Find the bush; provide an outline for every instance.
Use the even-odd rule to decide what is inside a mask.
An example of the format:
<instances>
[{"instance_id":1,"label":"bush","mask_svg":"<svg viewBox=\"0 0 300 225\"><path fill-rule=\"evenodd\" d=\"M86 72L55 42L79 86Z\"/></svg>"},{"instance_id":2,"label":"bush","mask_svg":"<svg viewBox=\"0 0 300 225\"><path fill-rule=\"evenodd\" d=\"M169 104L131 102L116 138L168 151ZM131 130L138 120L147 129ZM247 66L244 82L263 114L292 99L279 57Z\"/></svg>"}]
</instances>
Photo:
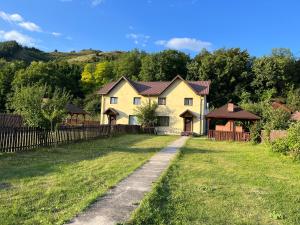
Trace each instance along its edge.
<instances>
[{"instance_id":1,"label":"bush","mask_svg":"<svg viewBox=\"0 0 300 225\"><path fill-rule=\"evenodd\" d=\"M255 143L260 143L261 141L261 134L262 126L261 122L255 122L252 126L251 124L250 131L250 137L252 142Z\"/></svg>"},{"instance_id":2,"label":"bush","mask_svg":"<svg viewBox=\"0 0 300 225\"><path fill-rule=\"evenodd\" d=\"M297 158L300 158L300 121L297 122L292 124L288 130L288 133L286 138L282 138L277 140L274 142L273 142L271 147L273 152L278 152L287 154L288 153L293 156Z\"/></svg>"}]
</instances>

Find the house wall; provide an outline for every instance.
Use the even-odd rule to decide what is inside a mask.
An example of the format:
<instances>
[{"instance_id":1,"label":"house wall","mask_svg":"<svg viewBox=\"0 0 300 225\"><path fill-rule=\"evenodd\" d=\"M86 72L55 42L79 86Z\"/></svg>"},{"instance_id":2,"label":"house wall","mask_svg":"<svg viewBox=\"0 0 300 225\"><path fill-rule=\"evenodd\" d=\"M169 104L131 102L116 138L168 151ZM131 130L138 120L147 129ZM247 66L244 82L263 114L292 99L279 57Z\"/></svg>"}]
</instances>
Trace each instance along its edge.
<instances>
[{"instance_id":1,"label":"house wall","mask_svg":"<svg viewBox=\"0 0 300 225\"><path fill-rule=\"evenodd\" d=\"M157 102L159 97L166 97L166 105L159 105L157 109L157 116L169 116L169 127L157 127L157 132L164 134L179 134L183 131L184 127L183 119L179 115L183 112L188 109L193 112L196 116L193 120L193 124L192 128L193 132L200 134L205 134L205 123L204 115L206 108L206 96L200 96L194 93L194 92L184 81L180 80L175 81L174 83L159 96L149 97L139 95L133 87L126 81L123 80L106 95L102 96L101 111L101 116L100 120L101 124L108 124L108 117L102 113L108 108L113 108L117 110L119 114L117 117L117 124L129 124L129 115L136 115L135 110L138 106L133 104L133 97L140 97L142 104L146 104L149 100ZM184 106L184 98L193 98L193 106ZM118 104L110 104L110 97L118 97Z\"/></svg>"},{"instance_id":2,"label":"house wall","mask_svg":"<svg viewBox=\"0 0 300 225\"><path fill-rule=\"evenodd\" d=\"M216 125L216 126L215 130L218 131L222 131L233 132L234 121L233 123L233 121L229 121L224 125ZM243 130L242 126L235 126L235 131L238 132L243 132Z\"/></svg>"}]
</instances>

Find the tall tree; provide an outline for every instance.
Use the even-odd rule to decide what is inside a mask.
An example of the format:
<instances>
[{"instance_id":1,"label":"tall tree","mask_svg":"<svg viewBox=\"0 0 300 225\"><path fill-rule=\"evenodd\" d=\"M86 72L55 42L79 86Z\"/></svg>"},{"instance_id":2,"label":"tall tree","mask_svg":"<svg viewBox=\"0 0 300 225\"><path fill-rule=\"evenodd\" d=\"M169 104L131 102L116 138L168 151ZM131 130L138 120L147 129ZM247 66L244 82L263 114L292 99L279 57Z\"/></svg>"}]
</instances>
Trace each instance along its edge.
<instances>
[{"instance_id":1,"label":"tall tree","mask_svg":"<svg viewBox=\"0 0 300 225\"><path fill-rule=\"evenodd\" d=\"M249 83L252 79L251 68L251 59L248 52L244 49L243 51L238 48L233 48L229 49L220 49L213 52L209 52L205 49L196 56L193 63L189 64L189 68L188 77L195 80L212 80L210 95L210 102L215 106L219 106L231 100L236 102L240 100L241 94L249 89Z\"/></svg>"},{"instance_id":2,"label":"tall tree","mask_svg":"<svg viewBox=\"0 0 300 225\"><path fill-rule=\"evenodd\" d=\"M273 88L275 88L277 95L282 96L287 88L291 85L293 79L293 75L295 72L295 60L290 52L286 49L274 49L271 56L264 56L260 58L255 58L252 69L254 74L254 78L252 82L253 89L258 97L266 90Z\"/></svg>"},{"instance_id":3,"label":"tall tree","mask_svg":"<svg viewBox=\"0 0 300 225\"><path fill-rule=\"evenodd\" d=\"M169 80L173 79L176 75L180 75L185 78L187 74L187 65L190 61L189 56L182 52L175 50L164 50L164 51L146 56L142 61L142 66L141 71L139 76L141 80L155 80L160 81Z\"/></svg>"},{"instance_id":4,"label":"tall tree","mask_svg":"<svg viewBox=\"0 0 300 225\"><path fill-rule=\"evenodd\" d=\"M0 108L0 112L2 112L6 111L6 105L9 94L12 92L12 82L17 72L18 71L23 68L25 68L26 64L25 63L21 61L7 62L4 60L0 60Z\"/></svg>"},{"instance_id":5,"label":"tall tree","mask_svg":"<svg viewBox=\"0 0 300 225\"><path fill-rule=\"evenodd\" d=\"M136 49L133 50L127 53L121 55L119 59L114 62L114 73L117 78L124 76L128 77L128 78L136 80L137 79L141 69L141 62L146 53L144 52L139 51Z\"/></svg>"}]
</instances>

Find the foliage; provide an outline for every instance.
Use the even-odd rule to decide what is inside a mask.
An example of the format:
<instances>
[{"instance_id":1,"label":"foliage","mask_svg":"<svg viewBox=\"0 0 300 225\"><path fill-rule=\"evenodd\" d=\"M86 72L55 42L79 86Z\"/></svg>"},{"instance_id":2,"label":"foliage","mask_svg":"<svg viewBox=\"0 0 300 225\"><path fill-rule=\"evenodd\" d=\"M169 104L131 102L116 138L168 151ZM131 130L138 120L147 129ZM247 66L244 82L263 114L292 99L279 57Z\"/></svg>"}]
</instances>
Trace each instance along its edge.
<instances>
[{"instance_id":1,"label":"foliage","mask_svg":"<svg viewBox=\"0 0 300 225\"><path fill-rule=\"evenodd\" d=\"M141 70L139 76L140 80L151 81L168 81L173 79L177 75L181 75L184 79L187 74L187 65L190 60L189 56L182 52L175 50L165 50L158 53L150 54L142 59L142 65Z\"/></svg>"},{"instance_id":2,"label":"foliage","mask_svg":"<svg viewBox=\"0 0 300 225\"><path fill-rule=\"evenodd\" d=\"M12 91L12 82L18 70L25 68L25 63L21 61L8 62L0 59L0 107L0 112L5 112L6 108L6 105L8 98Z\"/></svg>"},{"instance_id":3,"label":"foliage","mask_svg":"<svg viewBox=\"0 0 300 225\"><path fill-rule=\"evenodd\" d=\"M46 86L34 85L35 86L30 86L17 88L13 95L9 100L9 104L10 108L14 110L14 112L22 116L26 125L33 127L43 127L47 126L47 123L42 113L41 106L43 102L43 100L46 94L47 88Z\"/></svg>"},{"instance_id":4,"label":"foliage","mask_svg":"<svg viewBox=\"0 0 300 225\"><path fill-rule=\"evenodd\" d=\"M46 120L50 122L50 126L52 132L53 131L55 126L59 123L65 118L66 114L65 107L67 103L71 100L71 97L69 93L64 90L61 91L60 89L55 89L53 93L51 93L51 90L48 90L47 94L52 96L45 99L43 101L41 107L42 114Z\"/></svg>"},{"instance_id":5,"label":"foliage","mask_svg":"<svg viewBox=\"0 0 300 225\"><path fill-rule=\"evenodd\" d=\"M256 122L250 126L250 134L251 142L255 143L259 143L261 142L261 138L262 124L259 120L258 122Z\"/></svg>"},{"instance_id":6,"label":"foliage","mask_svg":"<svg viewBox=\"0 0 300 225\"><path fill-rule=\"evenodd\" d=\"M125 76L130 79L137 80L139 75L142 64L142 59L145 55L146 54L145 52L141 52L136 49L133 50L120 56L119 59L114 62L114 65L113 70L116 78L120 78L121 76Z\"/></svg>"},{"instance_id":7,"label":"foliage","mask_svg":"<svg viewBox=\"0 0 300 225\"><path fill-rule=\"evenodd\" d=\"M284 90L289 87L289 86L292 81L293 73L295 69L295 60L292 56L292 54L287 52L283 50L273 50L273 54L270 56L265 56L258 58L254 60L252 69L254 74L254 78L251 83L255 91L254 91L257 96L261 94L266 90L274 88L279 96L284 94Z\"/></svg>"},{"instance_id":8,"label":"foliage","mask_svg":"<svg viewBox=\"0 0 300 225\"><path fill-rule=\"evenodd\" d=\"M291 87L288 91L287 93L286 102L289 108L290 108L294 111L300 111L300 88L295 89L294 87Z\"/></svg>"},{"instance_id":9,"label":"foliage","mask_svg":"<svg viewBox=\"0 0 300 225\"><path fill-rule=\"evenodd\" d=\"M71 64L66 62L58 62L53 61L49 62L33 62L25 69L21 69L17 74L13 82L14 89L19 88L22 86L34 85L36 84L41 85L45 84L53 89L57 87L62 89L64 88L68 91L70 91L73 96L77 97L82 97L82 92L80 86L81 71L81 67L75 64Z\"/></svg>"},{"instance_id":10,"label":"foliage","mask_svg":"<svg viewBox=\"0 0 300 225\"><path fill-rule=\"evenodd\" d=\"M45 85L42 86L38 85L33 85L35 86L30 86L18 88L11 97L9 102L10 108L14 109L14 112L22 116L25 121L26 125L33 127L53 128L57 123L61 122L65 114L65 108L66 104L71 98L70 94L65 91L60 91L59 89L55 89L52 93L50 88Z\"/></svg>"},{"instance_id":11,"label":"foliage","mask_svg":"<svg viewBox=\"0 0 300 225\"><path fill-rule=\"evenodd\" d=\"M156 124L157 120L156 115L156 110L158 106L156 102L151 102L150 100L147 104L141 105L138 108L137 106L136 113L135 111L139 123L143 126L148 127L152 127Z\"/></svg>"},{"instance_id":12,"label":"foliage","mask_svg":"<svg viewBox=\"0 0 300 225\"><path fill-rule=\"evenodd\" d=\"M93 116L95 116L100 113L100 111L101 105L100 107L101 102L99 96L100 95L93 94L89 94L91 95L87 95L84 101L84 102L85 107L83 108Z\"/></svg>"},{"instance_id":13,"label":"foliage","mask_svg":"<svg viewBox=\"0 0 300 225\"><path fill-rule=\"evenodd\" d=\"M273 142L271 146L271 147L273 151L287 154L288 153L297 158L300 158L300 123L299 121L292 124L287 131L287 137L278 139Z\"/></svg>"},{"instance_id":14,"label":"foliage","mask_svg":"<svg viewBox=\"0 0 300 225\"><path fill-rule=\"evenodd\" d=\"M189 66L188 78L195 80L211 80L210 102L215 106L219 106L231 100L232 101L236 102L240 99L239 97L241 94L249 89L249 83L252 79L251 66L251 59L247 51L243 51L238 48L233 48L231 49L220 49L213 52L209 52L206 50L204 50L197 55L194 60Z\"/></svg>"}]
</instances>

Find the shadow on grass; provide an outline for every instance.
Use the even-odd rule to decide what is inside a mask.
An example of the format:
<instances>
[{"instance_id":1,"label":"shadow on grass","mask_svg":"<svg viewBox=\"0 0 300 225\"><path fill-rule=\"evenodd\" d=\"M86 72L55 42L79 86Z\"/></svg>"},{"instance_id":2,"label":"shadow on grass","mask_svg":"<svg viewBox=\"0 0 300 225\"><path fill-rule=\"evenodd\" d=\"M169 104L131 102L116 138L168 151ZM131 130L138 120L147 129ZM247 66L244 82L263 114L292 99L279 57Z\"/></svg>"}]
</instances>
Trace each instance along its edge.
<instances>
[{"instance_id":1,"label":"shadow on grass","mask_svg":"<svg viewBox=\"0 0 300 225\"><path fill-rule=\"evenodd\" d=\"M42 176L50 173L59 171L65 165L78 163L82 161L93 160L100 157L104 157L108 154L115 152L121 152L135 154L153 153L158 151L162 148L155 148L151 147L147 148L143 148L135 147L136 144L142 141L153 139L155 137L148 135L137 135L138 138L130 136L123 138L119 136L105 139L100 139L89 141L66 145L62 145L55 148L45 148L24 152L0 155L0 183L4 181L12 179L31 178L37 176Z\"/></svg>"}]
</instances>

